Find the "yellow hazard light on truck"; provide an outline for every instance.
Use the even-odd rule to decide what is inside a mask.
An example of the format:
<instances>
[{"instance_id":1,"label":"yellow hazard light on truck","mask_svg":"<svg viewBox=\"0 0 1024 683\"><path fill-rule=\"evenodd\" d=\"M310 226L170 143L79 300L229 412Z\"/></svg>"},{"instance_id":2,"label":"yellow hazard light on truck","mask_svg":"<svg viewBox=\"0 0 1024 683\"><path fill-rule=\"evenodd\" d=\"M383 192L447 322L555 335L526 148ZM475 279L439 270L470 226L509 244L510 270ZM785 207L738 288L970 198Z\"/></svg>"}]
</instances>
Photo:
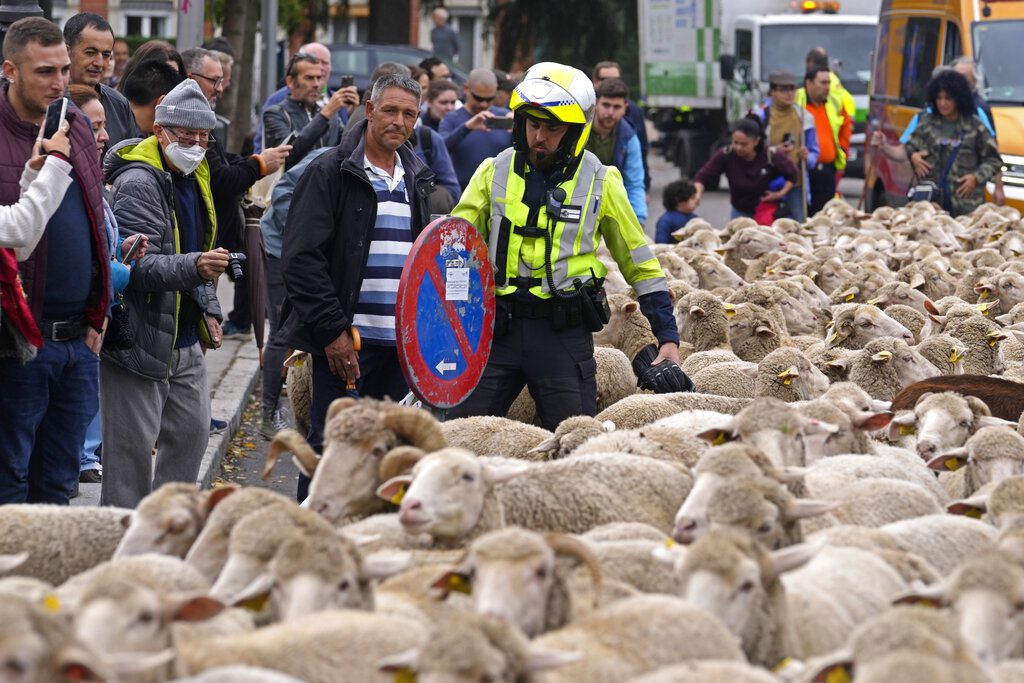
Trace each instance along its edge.
<instances>
[{"instance_id":1,"label":"yellow hazard light on truck","mask_svg":"<svg viewBox=\"0 0 1024 683\"><path fill-rule=\"evenodd\" d=\"M837 0L802 0L800 3L800 8L802 12L807 13L818 11L831 14L839 12L840 4Z\"/></svg>"}]
</instances>

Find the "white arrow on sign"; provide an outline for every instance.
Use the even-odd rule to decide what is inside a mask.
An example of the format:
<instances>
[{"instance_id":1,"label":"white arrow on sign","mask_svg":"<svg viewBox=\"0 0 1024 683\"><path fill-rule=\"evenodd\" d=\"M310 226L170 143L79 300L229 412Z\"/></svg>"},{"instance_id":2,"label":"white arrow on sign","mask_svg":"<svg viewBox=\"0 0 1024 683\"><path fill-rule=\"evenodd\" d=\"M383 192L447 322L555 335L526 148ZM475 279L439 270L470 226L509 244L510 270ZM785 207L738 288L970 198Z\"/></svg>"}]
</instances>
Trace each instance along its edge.
<instances>
[{"instance_id":1,"label":"white arrow on sign","mask_svg":"<svg viewBox=\"0 0 1024 683\"><path fill-rule=\"evenodd\" d=\"M441 361L435 366L438 372L443 375L446 371L455 370L457 366L455 362L449 362Z\"/></svg>"}]
</instances>

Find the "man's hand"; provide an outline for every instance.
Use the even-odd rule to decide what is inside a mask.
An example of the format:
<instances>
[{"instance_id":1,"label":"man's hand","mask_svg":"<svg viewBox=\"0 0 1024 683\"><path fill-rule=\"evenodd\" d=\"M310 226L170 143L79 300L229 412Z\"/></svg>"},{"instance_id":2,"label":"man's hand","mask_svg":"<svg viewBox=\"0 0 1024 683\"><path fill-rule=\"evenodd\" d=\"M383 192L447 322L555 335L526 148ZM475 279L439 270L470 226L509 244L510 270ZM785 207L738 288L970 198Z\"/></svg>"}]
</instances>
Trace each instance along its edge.
<instances>
[{"instance_id":1,"label":"man's hand","mask_svg":"<svg viewBox=\"0 0 1024 683\"><path fill-rule=\"evenodd\" d=\"M809 158L809 152L806 147L801 147L798 153L799 158L805 161Z\"/></svg>"},{"instance_id":2,"label":"man's hand","mask_svg":"<svg viewBox=\"0 0 1024 683\"><path fill-rule=\"evenodd\" d=\"M926 177L931 171L931 165L923 159L929 155L929 153L925 151L919 151L914 153L909 157L914 170L918 177Z\"/></svg>"},{"instance_id":3,"label":"man's hand","mask_svg":"<svg viewBox=\"0 0 1024 683\"><path fill-rule=\"evenodd\" d=\"M137 260L144 256L148 248L148 236L141 234L137 234L128 237L122 242L121 249L120 248L122 261L126 255L130 252L133 245L138 241L142 242L137 251L133 256L133 260Z\"/></svg>"},{"instance_id":4,"label":"man's hand","mask_svg":"<svg viewBox=\"0 0 1024 683\"><path fill-rule=\"evenodd\" d=\"M351 113L354 108L359 105L360 100L357 87L354 85L339 89L337 92L343 94L342 99L343 99L345 108Z\"/></svg>"},{"instance_id":5,"label":"man's hand","mask_svg":"<svg viewBox=\"0 0 1024 683\"><path fill-rule=\"evenodd\" d=\"M201 253L196 264L197 269L201 277L205 280L212 280L224 272L228 265L228 251L223 248L218 248L211 251Z\"/></svg>"},{"instance_id":6,"label":"man's hand","mask_svg":"<svg viewBox=\"0 0 1024 683\"><path fill-rule=\"evenodd\" d=\"M995 204L999 206L1004 206L1006 201L1002 177L1002 173L998 173L995 177L994 182L994 189L992 197Z\"/></svg>"},{"instance_id":7,"label":"man's hand","mask_svg":"<svg viewBox=\"0 0 1024 683\"><path fill-rule=\"evenodd\" d=\"M360 376L360 372L358 360L358 354L355 350L352 337L348 330L344 330L332 343L325 347L325 352L331 373L343 379L348 383L354 383Z\"/></svg>"},{"instance_id":8,"label":"man's hand","mask_svg":"<svg viewBox=\"0 0 1024 683\"><path fill-rule=\"evenodd\" d=\"M497 118L494 114L488 110L484 110L473 116L464 124L466 128L472 131L489 131L493 129L487 127L486 122L489 119Z\"/></svg>"},{"instance_id":9,"label":"man's hand","mask_svg":"<svg viewBox=\"0 0 1024 683\"><path fill-rule=\"evenodd\" d=\"M59 152L70 159L70 143L67 137L67 126L66 122L60 126L55 134L50 139L37 139L33 148L32 157L28 163L33 170L40 171L45 161L45 153L52 151ZM45 122L40 126L40 137L42 134L42 127Z\"/></svg>"},{"instance_id":10,"label":"man's hand","mask_svg":"<svg viewBox=\"0 0 1024 683\"><path fill-rule=\"evenodd\" d=\"M223 338L221 325L216 318L210 315L205 315L210 333L211 343L211 349L217 349L221 347Z\"/></svg>"},{"instance_id":11,"label":"man's hand","mask_svg":"<svg viewBox=\"0 0 1024 683\"><path fill-rule=\"evenodd\" d=\"M679 366L681 363L678 350L678 344L667 342L660 346L658 355L651 363L652 366L656 365L664 360L669 360Z\"/></svg>"},{"instance_id":12,"label":"man's hand","mask_svg":"<svg viewBox=\"0 0 1024 683\"><path fill-rule=\"evenodd\" d=\"M103 324L103 330L97 331L89 325L87 328L84 337L84 342L91 352L99 356L102 346L103 337L105 333L109 319L105 317Z\"/></svg>"},{"instance_id":13,"label":"man's hand","mask_svg":"<svg viewBox=\"0 0 1024 683\"><path fill-rule=\"evenodd\" d=\"M956 196L963 198L969 197L976 189L978 183L976 175L972 173L961 177L958 181L958 186L956 192Z\"/></svg>"},{"instance_id":14,"label":"man's hand","mask_svg":"<svg viewBox=\"0 0 1024 683\"><path fill-rule=\"evenodd\" d=\"M760 199L764 202L772 202L777 201L782 197L781 193L769 191L765 191L762 195Z\"/></svg>"},{"instance_id":15,"label":"man's hand","mask_svg":"<svg viewBox=\"0 0 1024 683\"><path fill-rule=\"evenodd\" d=\"M349 88L336 90L328 101L318 113L329 120L343 107L349 104L351 97L351 93Z\"/></svg>"},{"instance_id":16,"label":"man's hand","mask_svg":"<svg viewBox=\"0 0 1024 683\"><path fill-rule=\"evenodd\" d=\"M260 155L264 163L268 176L276 171L286 162L293 145L281 145L263 150Z\"/></svg>"}]
</instances>

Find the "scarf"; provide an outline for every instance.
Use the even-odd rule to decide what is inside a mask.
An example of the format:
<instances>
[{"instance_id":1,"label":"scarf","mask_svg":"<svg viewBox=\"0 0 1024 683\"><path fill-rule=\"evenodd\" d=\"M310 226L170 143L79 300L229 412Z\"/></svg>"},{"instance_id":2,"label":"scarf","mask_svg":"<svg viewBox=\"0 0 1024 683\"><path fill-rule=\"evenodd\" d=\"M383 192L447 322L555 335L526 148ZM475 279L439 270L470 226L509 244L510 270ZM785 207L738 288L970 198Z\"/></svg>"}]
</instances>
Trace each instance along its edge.
<instances>
[{"instance_id":1,"label":"scarf","mask_svg":"<svg viewBox=\"0 0 1024 683\"><path fill-rule=\"evenodd\" d=\"M5 248L0 250L0 327L3 331L0 335L0 356L7 357L13 356L25 363L34 356L35 349L43 347L43 340L29 308L18 272L18 268L13 249Z\"/></svg>"}]
</instances>

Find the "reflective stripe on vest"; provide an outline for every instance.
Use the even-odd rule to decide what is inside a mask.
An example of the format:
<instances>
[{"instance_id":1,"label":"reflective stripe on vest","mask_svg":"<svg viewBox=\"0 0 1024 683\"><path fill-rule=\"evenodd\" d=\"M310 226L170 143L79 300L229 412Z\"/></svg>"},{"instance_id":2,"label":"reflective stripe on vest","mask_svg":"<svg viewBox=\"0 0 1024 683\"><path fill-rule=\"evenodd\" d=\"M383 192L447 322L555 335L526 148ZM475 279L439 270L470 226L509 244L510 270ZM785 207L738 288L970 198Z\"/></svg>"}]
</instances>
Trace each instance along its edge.
<instances>
[{"instance_id":1,"label":"reflective stripe on vest","mask_svg":"<svg viewBox=\"0 0 1024 683\"><path fill-rule=\"evenodd\" d=\"M830 90L830 94L825 103L825 110L829 121L836 152L836 157L834 161L834 165L837 171L842 171L846 165L846 153L839 144L839 132L841 128L845 117L841 102L837 105ZM796 99L796 104L802 107L806 108L807 99L805 87L797 90Z\"/></svg>"},{"instance_id":2,"label":"reflective stripe on vest","mask_svg":"<svg viewBox=\"0 0 1024 683\"><path fill-rule=\"evenodd\" d=\"M526 186L524 178L515 171L515 152L511 148L503 151L494 159L494 171L491 188L491 214L488 244L490 257L497 267L505 263L504 273L509 277L527 277L540 278L540 285L529 288L531 293L541 298L550 298L550 293L544 264L545 242L544 237L526 237L515 232L516 227L534 227L525 225L530 209L522 202ZM591 152L584 152L575 177L558 185L566 192L567 199L563 205L569 212L580 210L578 222L557 220L552 236L552 273L555 287L560 290L571 287L575 278L587 283L592 278L591 271L598 277L603 277L607 272L594 253L596 241L595 237L600 210L603 182L607 169ZM514 285L502 286L502 279L496 274L497 295L506 295L519 289ZM550 227L546 206L539 211L536 227ZM500 245L505 247L504 253L499 255Z\"/></svg>"}]
</instances>

